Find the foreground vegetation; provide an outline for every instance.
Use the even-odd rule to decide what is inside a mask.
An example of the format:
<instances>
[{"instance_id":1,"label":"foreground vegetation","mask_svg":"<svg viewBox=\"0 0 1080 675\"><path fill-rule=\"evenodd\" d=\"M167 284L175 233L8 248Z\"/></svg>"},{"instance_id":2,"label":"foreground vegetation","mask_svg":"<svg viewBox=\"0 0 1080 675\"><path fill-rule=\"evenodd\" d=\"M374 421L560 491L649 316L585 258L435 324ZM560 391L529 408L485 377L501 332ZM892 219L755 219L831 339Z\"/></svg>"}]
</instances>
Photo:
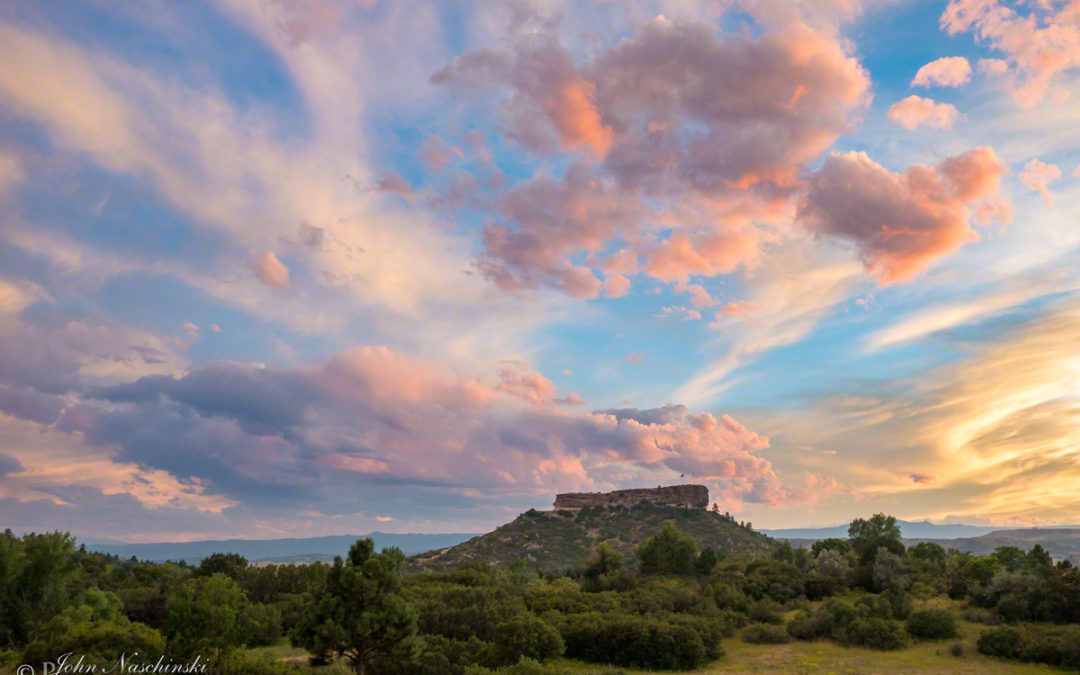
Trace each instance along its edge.
<instances>
[{"instance_id":1,"label":"foreground vegetation","mask_svg":"<svg viewBox=\"0 0 1080 675\"><path fill-rule=\"evenodd\" d=\"M593 547L582 566L541 572L524 560L496 567L477 559L449 570L404 575L405 557L396 548L378 552L364 539L333 564L250 566L238 555L215 554L195 566L139 562L86 552L64 533L0 537L0 664L40 663L70 652L109 666L122 654L166 655L175 663L199 657L218 673L608 673L653 670L775 672L1037 672L1049 667L1080 670L1080 572L1066 561L1055 563L1038 545L1027 551L1005 546L984 557L948 551L928 542L905 549L894 519L881 515L851 523L848 540L824 540L805 550L773 543L768 551L722 552L704 547L669 520L628 555L603 541Z\"/></svg>"}]
</instances>

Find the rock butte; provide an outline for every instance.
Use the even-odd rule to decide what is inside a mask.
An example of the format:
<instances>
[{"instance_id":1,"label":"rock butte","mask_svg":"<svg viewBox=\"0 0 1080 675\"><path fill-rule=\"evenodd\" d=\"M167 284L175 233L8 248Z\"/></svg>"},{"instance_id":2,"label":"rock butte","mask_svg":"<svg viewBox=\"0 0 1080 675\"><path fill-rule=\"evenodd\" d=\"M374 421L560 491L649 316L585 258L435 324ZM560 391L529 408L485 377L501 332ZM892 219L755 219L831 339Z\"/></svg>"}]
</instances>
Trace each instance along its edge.
<instances>
[{"instance_id":1,"label":"rock butte","mask_svg":"<svg viewBox=\"0 0 1080 675\"><path fill-rule=\"evenodd\" d=\"M554 504L555 509L570 509L600 506L631 506L643 503L665 506L675 506L707 509L709 499L708 488L703 485L686 484L664 487L620 490L604 493L567 493L557 494Z\"/></svg>"}]
</instances>

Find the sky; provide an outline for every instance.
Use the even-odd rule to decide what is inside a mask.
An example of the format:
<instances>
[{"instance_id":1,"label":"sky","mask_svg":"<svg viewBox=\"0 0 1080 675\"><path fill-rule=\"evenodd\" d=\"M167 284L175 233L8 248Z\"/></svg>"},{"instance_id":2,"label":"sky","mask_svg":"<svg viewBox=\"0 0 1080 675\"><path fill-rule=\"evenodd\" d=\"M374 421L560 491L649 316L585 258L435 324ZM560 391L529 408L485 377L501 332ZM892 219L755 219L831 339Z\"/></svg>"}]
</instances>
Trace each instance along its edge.
<instances>
[{"instance_id":1,"label":"sky","mask_svg":"<svg viewBox=\"0 0 1080 675\"><path fill-rule=\"evenodd\" d=\"M128 541L294 537L371 532L482 532L561 493L702 482L721 509L764 528L830 525L880 511L908 519L1002 525L1080 524L1080 0L204 0L131 3L10 0L0 13L0 526Z\"/></svg>"}]
</instances>

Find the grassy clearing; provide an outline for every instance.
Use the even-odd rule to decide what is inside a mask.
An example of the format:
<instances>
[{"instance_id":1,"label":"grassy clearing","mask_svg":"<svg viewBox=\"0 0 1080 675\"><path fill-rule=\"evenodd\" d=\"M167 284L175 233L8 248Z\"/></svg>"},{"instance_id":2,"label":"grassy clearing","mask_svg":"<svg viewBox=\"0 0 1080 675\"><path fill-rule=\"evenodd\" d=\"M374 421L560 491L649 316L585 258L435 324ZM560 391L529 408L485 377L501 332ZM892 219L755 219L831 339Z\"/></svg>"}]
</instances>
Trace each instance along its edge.
<instances>
[{"instance_id":1,"label":"grassy clearing","mask_svg":"<svg viewBox=\"0 0 1080 675\"><path fill-rule=\"evenodd\" d=\"M999 660L978 653L976 647L978 636L988 626L960 620L960 638L940 641L915 642L909 647L899 651L887 652L855 647L845 647L826 641L803 642L797 641L782 645L754 644L746 643L739 636L723 639L723 645L726 655L720 660L692 673L700 675L722 673L813 673L836 674L916 673L956 675L1065 672L1050 666ZM651 672L582 663L567 659L558 659L548 663L544 671L553 675L626 675ZM274 645L253 649L254 653L300 664L306 662L306 653L303 649L290 646L286 639ZM934 598L928 601L917 602L915 608L940 607L959 612L964 604L942 598ZM309 672L331 675L348 672L340 663L328 668L313 669ZM963 646L963 654L955 657L950 650L957 642ZM789 621L796 612L785 612L785 621Z\"/></svg>"},{"instance_id":2,"label":"grassy clearing","mask_svg":"<svg viewBox=\"0 0 1080 675\"><path fill-rule=\"evenodd\" d=\"M975 642L984 625L963 622L961 639L938 642L921 642L901 651L885 652L854 647L844 647L828 642L794 642L782 645L755 645L744 642L738 637L723 640L726 657L705 668L693 672L698 675L725 673L794 673L841 674L913 673L958 675L1051 673L1064 671L1047 666L998 660L976 653ZM651 672L586 664L566 659L558 659L549 663L545 670L552 675L628 675ZM252 651L289 659L304 655L303 650L284 645L260 648ZM952 656L949 648L958 641L964 645L963 656ZM330 669L313 669L312 672L328 673Z\"/></svg>"}]
</instances>

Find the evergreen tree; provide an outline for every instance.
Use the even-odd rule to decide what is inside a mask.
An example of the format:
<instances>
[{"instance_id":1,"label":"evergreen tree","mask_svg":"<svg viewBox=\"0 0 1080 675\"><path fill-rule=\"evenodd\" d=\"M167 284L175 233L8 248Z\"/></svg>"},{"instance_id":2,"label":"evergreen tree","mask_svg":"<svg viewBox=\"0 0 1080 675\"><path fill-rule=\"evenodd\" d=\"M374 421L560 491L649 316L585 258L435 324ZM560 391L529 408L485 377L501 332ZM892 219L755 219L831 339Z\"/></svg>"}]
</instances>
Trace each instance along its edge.
<instances>
[{"instance_id":1,"label":"evergreen tree","mask_svg":"<svg viewBox=\"0 0 1080 675\"><path fill-rule=\"evenodd\" d=\"M363 675L368 664L377 657L391 657L405 662L416 657L420 647L420 640L417 636L418 612L400 594L399 570L402 556L394 550L376 554L371 539L360 539L350 549L347 560L337 557L327 576L324 586L315 592L315 601L294 632L294 642L310 651L315 661L326 662L335 657L347 659L358 675Z\"/></svg>"},{"instance_id":2,"label":"evergreen tree","mask_svg":"<svg viewBox=\"0 0 1080 675\"><path fill-rule=\"evenodd\" d=\"M693 572L697 556L697 547L693 538L678 531L673 521L667 520L657 535L641 543L636 550L640 565L641 572L647 574L689 574Z\"/></svg>"}]
</instances>

